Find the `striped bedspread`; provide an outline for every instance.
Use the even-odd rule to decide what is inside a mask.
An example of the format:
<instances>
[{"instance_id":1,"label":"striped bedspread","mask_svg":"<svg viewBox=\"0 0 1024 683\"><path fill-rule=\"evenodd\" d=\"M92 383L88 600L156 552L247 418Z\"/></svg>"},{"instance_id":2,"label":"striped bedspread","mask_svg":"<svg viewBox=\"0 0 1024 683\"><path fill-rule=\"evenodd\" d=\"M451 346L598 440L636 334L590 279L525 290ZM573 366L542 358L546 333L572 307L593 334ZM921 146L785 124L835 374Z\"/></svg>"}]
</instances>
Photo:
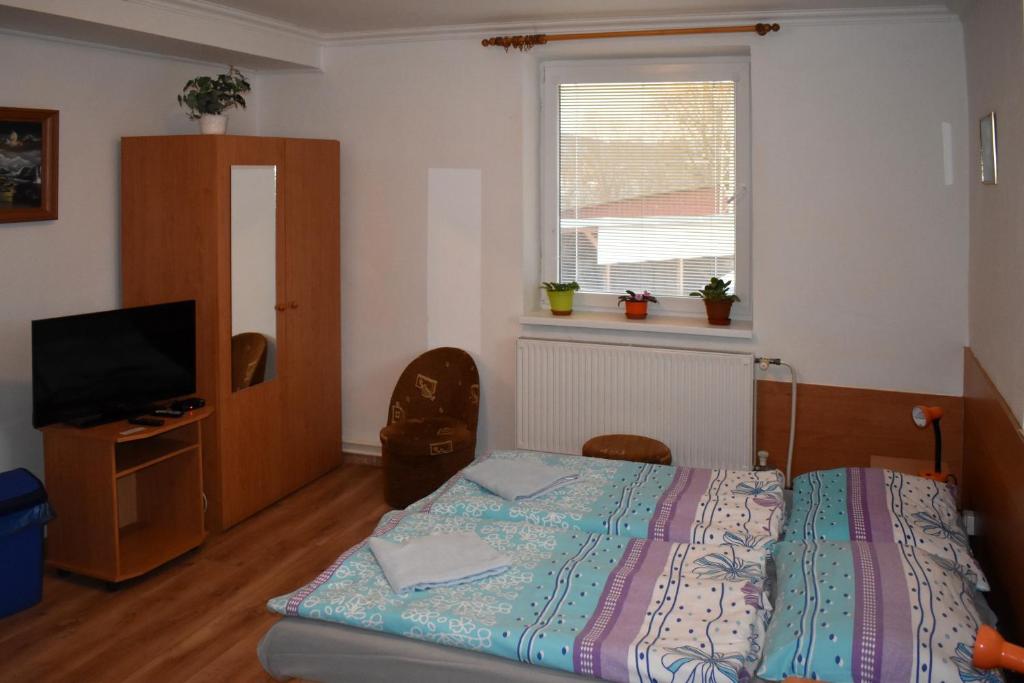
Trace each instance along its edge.
<instances>
[{"instance_id":1,"label":"striped bedspread","mask_svg":"<svg viewBox=\"0 0 1024 683\"><path fill-rule=\"evenodd\" d=\"M997 683L1003 679L997 671L980 671L972 666L972 646L980 621L974 602L974 587L951 563L917 547L886 542L847 541L779 542L773 552L779 579L774 618L768 629L764 660L757 674L765 680L778 681L792 675L839 683Z\"/></svg>"},{"instance_id":2,"label":"striped bedspread","mask_svg":"<svg viewBox=\"0 0 1024 683\"><path fill-rule=\"evenodd\" d=\"M386 515L373 535L401 542L427 534L472 531L515 561L507 572L472 583L401 595L394 593L364 542L344 553L313 582L293 593L269 600L268 607L277 613L327 621L468 649L532 664L617 681L746 681L759 659L767 613L763 596L765 552L735 545L689 545L555 529L534 524L402 511Z\"/></svg>"},{"instance_id":3,"label":"striped bedspread","mask_svg":"<svg viewBox=\"0 0 1024 683\"><path fill-rule=\"evenodd\" d=\"M792 509L784 531L785 541L865 541L875 543L891 543L916 547L948 561L981 590L988 590L989 586L980 566L971 553L966 532L962 526L953 495L946 484L889 470L865 468L842 468L808 473L795 478Z\"/></svg>"},{"instance_id":4,"label":"striped bedspread","mask_svg":"<svg viewBox=\"0 0 1024 683\"><path fill-rule=\"evenodd\" d=\"M779 537L784 520L782 476L778 471L760 472L682 468L524 451L496 451L488 457L534 461L580 472L580 480L530 501L506 501L457 474L436 492L408 508L437 514L510 521L522 521L544 526L683 543L714 543L763 549Z\"/></svg>"}]
</instances>

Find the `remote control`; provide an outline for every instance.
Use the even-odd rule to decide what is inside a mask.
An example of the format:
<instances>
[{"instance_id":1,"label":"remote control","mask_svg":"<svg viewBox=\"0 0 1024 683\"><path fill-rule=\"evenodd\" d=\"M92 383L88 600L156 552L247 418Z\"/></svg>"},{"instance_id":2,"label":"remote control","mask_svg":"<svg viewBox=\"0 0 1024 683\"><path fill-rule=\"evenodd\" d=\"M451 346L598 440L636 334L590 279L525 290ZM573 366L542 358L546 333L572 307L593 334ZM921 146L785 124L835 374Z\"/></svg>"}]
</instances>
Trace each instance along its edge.
<instances>
[{"instance_id":1,"label":"remote control","mask_svg":"<svg viewBox=\"0 0 1024 683\"><path fill-rule=\"evenodd\" d=\"M137 417L128 419L128 423L137 425L154 427L163 425L165 421L161 419L144 417Z\"/></svg>"},{"instance_id":2,"label":"remote control","mask_svg":"<svg viewBox=\"0 0 1024 683\"><path fill-rule=\"evenodd\" d=\"M184 411L169 408L153 409L152 414L154 415L170 417L181 417L184 415Z\"/></svg>"}]
</instances>

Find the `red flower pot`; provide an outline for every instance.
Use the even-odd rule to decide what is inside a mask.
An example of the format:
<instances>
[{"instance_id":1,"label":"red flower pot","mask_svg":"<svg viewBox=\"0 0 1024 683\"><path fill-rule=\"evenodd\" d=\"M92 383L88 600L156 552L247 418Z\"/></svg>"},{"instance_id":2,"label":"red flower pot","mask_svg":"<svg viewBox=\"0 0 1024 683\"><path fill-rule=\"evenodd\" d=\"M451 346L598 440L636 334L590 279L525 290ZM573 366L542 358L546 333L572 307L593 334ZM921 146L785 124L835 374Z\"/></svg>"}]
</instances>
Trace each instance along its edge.
<instances>
[{"instance_id":1,"label":"red flower pot","mask_svg":"<svg viewBox=\"0 0 1024 683\"><path fill-rule=\"evenodd\" d=\"M731 324L730 314L733 303L732 299L716 300L712 300L704 299L705 306L709 324L726 326Z\"/></svg>"},{"instance_id":2,"label":"red flower pot","mask_svg":"<svg viewBox=\"0 0 1024 683\"><path fill-rule=\"evenodd\" d=\"M625 301L625 314L628 319L645 319L647 316L648 301Z\"/></svg>"}]
</instances>

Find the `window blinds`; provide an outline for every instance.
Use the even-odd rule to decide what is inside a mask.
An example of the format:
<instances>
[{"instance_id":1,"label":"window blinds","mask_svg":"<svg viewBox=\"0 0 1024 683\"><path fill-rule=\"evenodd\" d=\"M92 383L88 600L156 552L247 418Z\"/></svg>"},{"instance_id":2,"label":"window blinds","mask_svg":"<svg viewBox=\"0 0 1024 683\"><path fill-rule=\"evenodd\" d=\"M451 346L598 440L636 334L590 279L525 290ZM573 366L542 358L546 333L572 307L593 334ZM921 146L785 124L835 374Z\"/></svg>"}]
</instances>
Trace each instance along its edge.
<instances>
[{"instance_id":1,"label":"window blinds","mask_svg":"<svg viewBox=\"0 0 1024 683\"><path fill-rule=\"evenodd\" d=\"M684 296L702 287L712 275L736 281L736 87L733 81L695 81L685 82L588 83L559 85L558 156L559 198L558 229L558 268L560 281L577 280L584 292L619 294L625 289L648 290L660 296Z\"/></svg>"}]
</instances>

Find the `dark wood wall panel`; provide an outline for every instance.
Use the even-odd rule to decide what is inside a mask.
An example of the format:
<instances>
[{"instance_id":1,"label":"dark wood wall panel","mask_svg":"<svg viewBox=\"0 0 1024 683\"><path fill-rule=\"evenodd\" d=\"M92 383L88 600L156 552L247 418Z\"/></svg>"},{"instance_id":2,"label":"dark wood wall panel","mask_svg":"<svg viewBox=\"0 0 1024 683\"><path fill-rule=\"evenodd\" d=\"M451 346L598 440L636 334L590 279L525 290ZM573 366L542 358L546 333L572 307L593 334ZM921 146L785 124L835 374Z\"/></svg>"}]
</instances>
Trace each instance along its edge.
<instances>
[{"instance_id":1,"label":"dark wood wall panel","mask_svg":"<svg viewBox=\"0 0 1024 683\"><path fill-rule=\"evenodd\" d=\"M807 471L855 466L879 466L913 472L933 469L934 442L931 429L917 429L911 418L912 407L919 404L942 406L945 412L942 422L943 448L943 469L959 476L963 457L963 401L962 397L862 389L800 383L798 387L797 432L794 451L793 476ZM759 381L757 391L757 448L770 451L770 464L784 470L789 437L790 383Z\"/></svg>"},{"instance_id":2,"label":"dark wood wall panel","mask_svg":"<svg viewBox=\"0 0 1024 683\"><path fill-rule=\"evenodd\" d=\"M973 540L976 552L993 588L989 601L1000 617L999 629L1004 636L1016 642L1024 640L1024 555L1022 532L1024 528L1024 495L1019 491L1024 478L1024 438L1019 423L982 366L968 347L965 351L965 454L964 495L966 507L975 510L978 520L978 535Z\"/></svg>"}]
</instances>

